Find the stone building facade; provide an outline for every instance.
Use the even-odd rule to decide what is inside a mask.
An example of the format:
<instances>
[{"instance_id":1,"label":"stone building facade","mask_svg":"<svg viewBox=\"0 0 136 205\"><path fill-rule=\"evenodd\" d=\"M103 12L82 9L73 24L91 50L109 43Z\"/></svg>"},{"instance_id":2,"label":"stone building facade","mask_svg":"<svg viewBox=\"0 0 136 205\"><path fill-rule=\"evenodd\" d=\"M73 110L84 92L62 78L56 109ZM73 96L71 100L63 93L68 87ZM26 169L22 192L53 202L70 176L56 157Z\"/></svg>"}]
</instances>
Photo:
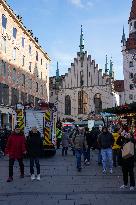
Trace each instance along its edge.
<instances>
[{"instance_id":1,"label":"stone building facade","mask_svg":"<svg viewBox=\"0 0 136 205\"><path fill-rule=\"evenodd\" d=\"M75 58L73 63L71 63L71 67L68 69L68 73L62 76L58 76L58 67L57 69L56 76L50 78L50 102L55 103L58 111L58 118L63 119L67 118L71 118L75 120L78 120L87 118L88 114L92 112L99 113L105 108L113 107L118 104L115 94L113 91L113 82L114 78L113 71L113 64L110 60L110 70L108 67L107 56L106 58L105 71L106 72L102 73L102 69L99 69L98 66L92 58L90 54L89 56L85 50L84 52L84 43L82 27L81 26L80 47L80 52L77 53L77 57Z\"/></svg>"},{"instance_id":2,"label":"stone building facade","mask_svg":"<svg viewBox=\"0 0 136 205\"><path fill-rule=\"evenodd\" d=\"M122 45L123 63L124 83L124 102L129 104L133 102L136 102L136 0L133 0L129 19L128 24L129 22L129 36L126 40L124 29L123 30L122 41Z\"/></svg>"},{"instance_id":3,"label":"stone building facade","mask_svg":"<svg viewBox=\"0 0 136 205\"><path fill-rule=\"evenodd\" d=\"M47 101L49 100L49 71L50 59L47 53L43 50L38 42L38 38L34 37L32 30L27 30L22 21L22 17L18 15L18 17L6 2L5 0L1 0L0 9L0 104L4 105L13 106L19 102L25 103L27 102L31 102L35 105L39 104L38 103L39 99L43 99Z\"/></svg>"}]
</instances>

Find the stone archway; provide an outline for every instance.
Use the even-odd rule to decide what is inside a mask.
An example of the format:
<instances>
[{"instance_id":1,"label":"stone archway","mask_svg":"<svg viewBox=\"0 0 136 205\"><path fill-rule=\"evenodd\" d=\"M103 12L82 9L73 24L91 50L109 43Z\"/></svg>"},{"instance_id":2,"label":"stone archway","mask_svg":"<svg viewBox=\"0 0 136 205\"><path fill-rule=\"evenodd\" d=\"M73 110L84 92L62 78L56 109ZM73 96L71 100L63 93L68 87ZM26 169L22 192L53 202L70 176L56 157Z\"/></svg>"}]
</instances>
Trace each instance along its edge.
<instances>
[{"instance_id":1,"label":"stone archway","mask_svg":"<svg viewBox=\"0 0 136 205\"><path fill-rule=\"evenodd\" d=\"M97 93L96 93L94 97L94 103L95 109L95 113L98 114L101 112L102 112L102 105L101 94Z\"/></svg>"}]
</instances>

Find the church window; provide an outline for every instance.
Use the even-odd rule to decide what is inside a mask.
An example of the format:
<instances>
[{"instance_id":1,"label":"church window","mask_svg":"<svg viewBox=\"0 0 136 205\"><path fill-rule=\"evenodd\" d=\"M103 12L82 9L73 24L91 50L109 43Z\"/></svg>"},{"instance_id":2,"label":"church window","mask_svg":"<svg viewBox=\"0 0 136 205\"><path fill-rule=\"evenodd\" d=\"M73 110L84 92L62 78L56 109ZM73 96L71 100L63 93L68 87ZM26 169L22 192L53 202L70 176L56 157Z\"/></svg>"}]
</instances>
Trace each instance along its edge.
<instances>
[{"instance_id":1,"label":"church window","mask_svg":"<svg viewBox=\"0 0 136 205\"><path fill-rule=\"evenodd\" d=\"M82 90L78 92L78 114L86 114L88 111L88 94L84 91Z\"/></svg>"},{"instance_id":2,"label":"church window","mask_svg":"<svg viewBox=\"0 0 136 205\"><path fill-rule=\"evenodd\" d=\"M71 115L71 100L69 95L65 96L65 115Z\"/></svg>"},{"instance_id":3,"label":"church window","mask_svg":"<svg viewBox=\"0 0 136 205\"><path fill-rule=\"evenodd\" d=\"M89 73L89 78L90 76L90 71Z\"/></svg>"},{"instance_id":4,"label":"church window","mask_svg":"<svg viewBox=\"0 0 136 205\"><path fill-rule=\"evenodd\" d=\"M97 114L101 112L102 110L102 105L101 94L97 93L98 94L95 94L94 98L95 112Z\"/></svg>"},{"instance_id":5,"label":"church window","mask_svg":"<svg viewBox=\"0 0 136 205\"><path fill-rule=\"evenodd\" d=\"M130 61L129 63L129 67L133 67L133 61Z\"/></svg>"}]
</instances>

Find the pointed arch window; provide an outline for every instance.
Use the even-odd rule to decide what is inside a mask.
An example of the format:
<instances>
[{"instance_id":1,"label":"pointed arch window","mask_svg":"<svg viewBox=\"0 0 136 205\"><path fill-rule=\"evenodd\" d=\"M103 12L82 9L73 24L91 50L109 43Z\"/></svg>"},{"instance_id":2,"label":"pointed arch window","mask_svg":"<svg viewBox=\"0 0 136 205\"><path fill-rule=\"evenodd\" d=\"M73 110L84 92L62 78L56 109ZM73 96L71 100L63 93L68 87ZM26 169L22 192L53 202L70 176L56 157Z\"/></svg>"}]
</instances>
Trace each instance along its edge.
<instances>
[{"instance_id":1,"label":"pointed arch window","mask_svg":"<svg viewBox=\"0 0 136 205\"><path fill-rule=\"evenodd\" d=\"M65 115L71 115L71 100L69 95L65 96Z\"/></svg>"}]
</instances>

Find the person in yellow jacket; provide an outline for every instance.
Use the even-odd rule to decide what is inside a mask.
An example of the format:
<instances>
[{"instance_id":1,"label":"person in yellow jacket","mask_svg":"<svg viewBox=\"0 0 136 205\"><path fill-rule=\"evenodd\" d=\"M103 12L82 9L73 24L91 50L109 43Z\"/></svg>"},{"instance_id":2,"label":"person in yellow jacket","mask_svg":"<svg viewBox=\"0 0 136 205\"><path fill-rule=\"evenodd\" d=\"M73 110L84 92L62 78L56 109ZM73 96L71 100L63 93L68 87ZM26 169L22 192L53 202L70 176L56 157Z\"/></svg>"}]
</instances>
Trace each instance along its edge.
<instances>
[{"instance_id":1,"label":"person in yellow jacket","mask_svg":"<svg viewBox=\"0 0 136 205\"><path fill-rule=\"evenodd\" d=\"M114 143L112 147L113 153L113 166L116 167L118 165L120 165L121 152L121 148L117 143L117 141L120 135L119 134L119 130L116 128L115 128L113 133L112 134L114 139Z\"/></svg>"}]
</instances>

